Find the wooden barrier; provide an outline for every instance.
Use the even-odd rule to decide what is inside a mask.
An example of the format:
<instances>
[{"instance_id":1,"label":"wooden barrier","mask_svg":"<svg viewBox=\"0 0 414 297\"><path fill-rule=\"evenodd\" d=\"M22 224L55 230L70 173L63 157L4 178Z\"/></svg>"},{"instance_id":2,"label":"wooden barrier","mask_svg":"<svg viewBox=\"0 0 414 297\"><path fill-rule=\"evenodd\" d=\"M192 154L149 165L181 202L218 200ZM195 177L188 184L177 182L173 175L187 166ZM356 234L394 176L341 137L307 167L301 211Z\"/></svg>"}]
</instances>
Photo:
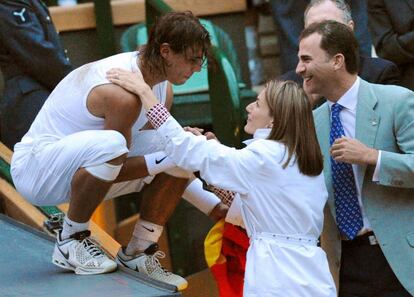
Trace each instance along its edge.
<instances>
[{"instance_id":1,"label":"wooden barrier","mask_svg":"<svg viewBox=\"0 0 414 297\"><path fill-rule=\"evenodd\" d=\"M85 3L74 6L54 6L49 9L56 28L59 32L91 29L96 27L95 17L93 3ZM220 14L238 12L246 10L246 0L208 0L166 0L165 2L177 11L190 10L197 16L215 15ZM145 21L145 13L144 0L118 0L111 2L112 12L112 18L115 25L129 25Z\"/></svg>"}]
</instances>

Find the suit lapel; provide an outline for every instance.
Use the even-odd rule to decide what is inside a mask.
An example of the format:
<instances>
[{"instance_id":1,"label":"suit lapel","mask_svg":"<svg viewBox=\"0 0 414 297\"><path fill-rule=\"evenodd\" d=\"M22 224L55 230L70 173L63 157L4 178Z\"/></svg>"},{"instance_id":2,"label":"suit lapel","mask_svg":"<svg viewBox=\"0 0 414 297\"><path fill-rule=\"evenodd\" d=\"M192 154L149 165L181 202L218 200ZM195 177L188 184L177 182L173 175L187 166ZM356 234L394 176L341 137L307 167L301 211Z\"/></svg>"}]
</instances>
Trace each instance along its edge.
<instances>
[{"instance_id":1,"label":"suit lapel","mask_svg":"<svg viewBox=\"0 0 414 297\"><path fill-rule=\"evenodd\" d=\"M378 113L374 109L377 103L377 98L373 93L369 83L361 79L361 81L358 93L358 98L356 114L355 134L355 138L366 145L370 147L374 147L375 140L380 121L380 117ZM362 165L357 167L357 181L361 189L363 185L363 181L367 166L366 165Z\"/></svg>"},{"instance_id":2,"label":"suit lapel","mask_svg":"<svg viewBox=\"0 0 414 297\"><path fill-rule=\"evenodd\" d=\"M331 168L330 156L329 152L330 148L329 138L330 132L330 114L329 105L326 103L319 107L315 120L315 123L319 145L320 145L322 153L324 157L324 176L329 196L328 203L330 207L333 217L336 217L333 196L333 194Z\"/></svg>"}]
</instances>

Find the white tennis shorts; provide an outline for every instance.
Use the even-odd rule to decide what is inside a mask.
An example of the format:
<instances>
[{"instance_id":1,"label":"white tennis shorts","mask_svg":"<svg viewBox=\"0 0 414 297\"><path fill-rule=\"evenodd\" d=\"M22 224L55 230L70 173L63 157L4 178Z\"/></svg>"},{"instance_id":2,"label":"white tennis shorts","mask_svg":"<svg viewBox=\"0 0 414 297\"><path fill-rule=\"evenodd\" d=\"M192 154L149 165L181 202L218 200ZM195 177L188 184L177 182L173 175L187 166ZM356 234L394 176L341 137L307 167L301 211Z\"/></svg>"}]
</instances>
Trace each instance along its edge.
<instances>
[{"instance_id":1,"label":"white tennis shorts","mask_svg":"<svg viewBox=\"0 0 414 297\"><path fill-rule=\"evenodd\" d=\"M128 152L128 157L138 156L158 151L164 149L161 140L154 130L137 131L133 133L131 147L129 151L124 136L119 132L111 130L88 130L69 135L60 139L49 137L34 140L26 137L15 148L11 164L11 174L16 188L27 200L36 205L57 205L69 201L71 184L74 175L79 168L93 166L105 163ZM145 184L151 182L154 177L150 177L113 184L105 198L110 199L125 194L140 191Z\"/></svg>"}]
</instances>

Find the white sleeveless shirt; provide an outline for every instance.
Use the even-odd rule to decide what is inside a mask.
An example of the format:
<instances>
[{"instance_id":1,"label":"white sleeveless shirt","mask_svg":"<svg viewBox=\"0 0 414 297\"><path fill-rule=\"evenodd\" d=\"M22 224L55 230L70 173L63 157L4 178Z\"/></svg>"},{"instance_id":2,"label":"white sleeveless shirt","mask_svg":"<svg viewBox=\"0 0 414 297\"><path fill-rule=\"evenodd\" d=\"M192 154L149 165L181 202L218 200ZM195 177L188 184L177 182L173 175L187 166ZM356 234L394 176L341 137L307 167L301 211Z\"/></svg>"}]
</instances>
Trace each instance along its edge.
<instances>
[{"instance_id":1,"label":"white sleeveless shirt","mask_svg":"<svg viewBox=\"0 0 414 297\"><path fill-rule=\"evenodd\" d=\"M16 150L24 143L28 144L36 140L44 139L48 141L54 141L71 134L82 131L89 130L104 130L104 118L97 117L90 113L87 107L87 98L92 89L100 85L111 83L106 78L106 72L110 69L116 67L131 71L140 71L137 65L139 52L129 52L116 55L84 65L74 70L61 81L50 95L31 126L29 130L20 143L16 145ZM153 91L162 104L166 103L167 81L163 81L153 87ZM147 121L145 114L145 109L142 108L140 114L132 128L133 131L137 131L143 127Z\"/></svg>"}]
</instances>

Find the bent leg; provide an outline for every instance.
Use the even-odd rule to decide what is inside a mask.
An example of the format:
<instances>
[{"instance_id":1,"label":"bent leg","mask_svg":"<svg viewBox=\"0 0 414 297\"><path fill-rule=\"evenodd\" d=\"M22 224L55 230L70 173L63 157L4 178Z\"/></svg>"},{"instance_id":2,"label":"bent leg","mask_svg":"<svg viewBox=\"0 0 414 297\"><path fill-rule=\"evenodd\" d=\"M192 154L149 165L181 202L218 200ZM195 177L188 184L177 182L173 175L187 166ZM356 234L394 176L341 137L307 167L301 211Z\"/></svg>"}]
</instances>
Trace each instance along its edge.
<instances>
[{"instance_id":1,"label":"bent leg","mask_svg":"<svg viewBox=\"0 0 414 297\"><path fill-rule=\"evenodd\" d=\"M140 218L136 224L132 237L126 249L120 249L115 260L121 265L146 274L150 277L170 284L175 286L180 290L185 289L188 285L187 281L180 276L167 271L161 265L158 258L166 257L164 253L158 250L157 242L163 230L163 227L175 209L180 200L182 194L188 183L188 179L174 177L160 172L143 192L143 199L141 203Z\"/></svg>"},{"instance_id":2,"label":"bent leg","mask_svg":"<svg viewBox=\"0 0 414 297\"><path fill-rule=\"evenodd\" d=\"M78 150L74 151L74 156L83 160L82 164L70 166L75 172L71 171L69 180L70 192L69 210L64 222L62 232L58 234L52 259L54 264L65 269L73 270L78 274L98 274L113 271L117 266L115 262L106 256L96 243L89 239L88 222L93 212L102 200L118 174L122 164L125 160L127 151L125 138L119 133L115 131L106 130L104 131L91 131L95 133L89 133L93 140L84 139L88 146L89 150ZM65 149L72 152L70 148Z\"/></svg>"},{"instance_id":3,"label":"bent leg","mask_svg":"<svg viewBox=\"0 0 414 297\"><path fill-rule=\"evenodd\" d=\"M157 175L150 185L143 191L143 200L141 206L140 215L142 219L147 220L160 225L165 225L177 206L186 187L189 179L175 177L162 173Z\"/></svg>"},{"instance_id":4,"label":"bent leg","mask_svg":"<svg viewBox=\"0 0 414 297\"><path fill-rule=\"evenodd\" d=\"M81 168L96 166L117 158L128 152L125 139L119 132L108 130L91 130L72 134L58 140L54 140L34 141L32 146L16 151L12 161L12 173L16 188L27 200L36 205L57 205L69 201L71 193L71 183L77 171Z\"/></svg>"},{"instance_id":5,"label":"bent leg","mask_svg":"<svg viewBox=\"0 0 414 297\"><path fill-rule=\"evenodd\" d=\"M87 222L90 218L95 210L102 201L112 184L112 181L108 180L103 180L93 175L84 168L80 168L73 177L71 184L71 197L67 216L72 220L80 223ZM122 165L126 157L125 154L117 158L109 161L105 163L116 165Z\"/></svg>"}]
</instances>

